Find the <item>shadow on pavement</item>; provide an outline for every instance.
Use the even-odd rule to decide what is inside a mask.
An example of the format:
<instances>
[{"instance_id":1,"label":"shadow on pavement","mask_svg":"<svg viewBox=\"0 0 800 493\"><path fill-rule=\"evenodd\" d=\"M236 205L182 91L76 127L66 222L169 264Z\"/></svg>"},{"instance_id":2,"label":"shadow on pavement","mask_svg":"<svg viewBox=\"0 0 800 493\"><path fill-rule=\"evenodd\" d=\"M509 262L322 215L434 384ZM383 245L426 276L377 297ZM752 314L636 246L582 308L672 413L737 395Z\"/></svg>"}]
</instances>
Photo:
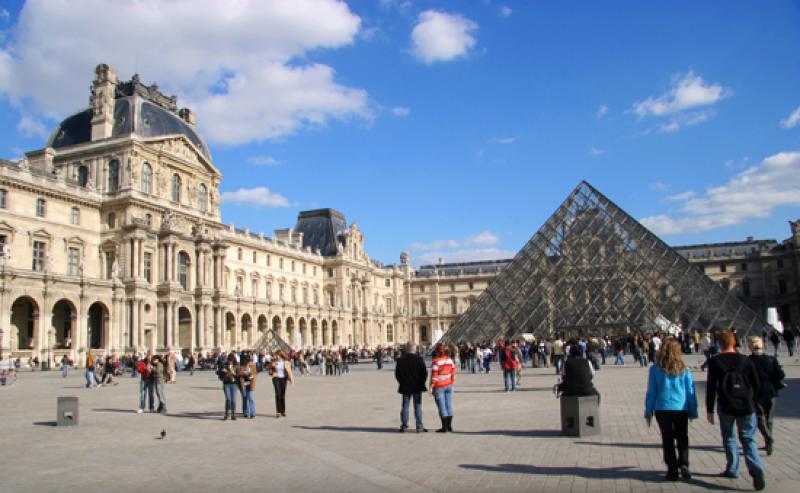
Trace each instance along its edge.
<instances>
[{"instance_id":1,"label":"shadow on pavement","mask_svg":"<svg viewBox=\"0 0 800 493\"><path fill-rule=\"evenodd\" d=\"M614 442L603 442L581 441L575 441L575 445L586 445L601 446L625 448L644 448L661 449L662 445L659 443L636 443ZM702 445L698 446L694 445L690 445L690 450L697 450L722 451L725 449L720 445Z\"/></svg>"},{"instance_id":2,"label":"shadow on pavement","mask_svg":"<svg viewBox=\"0 0 800 493\"><path fill-rule=\"evenodd\" d=\"M34 422L33 425L37 426L41 426L56 427L57 425L57 421L44 421L40 422Z\"/></svg>"},{"instance_id":3,"label":"shadow on pavement","mask_svg":"<svg viewBox=\"0 0 800 493\"><path fill-rule=\"evenodd\" d=\"M460 464L461 468L487 472L493 472L552 476L575 476L590 479L626 479L652 483L668 483L663 479L664 471L649 471L636 469L631 466L623 466L606 468L564 467L539 466L524 464L500 464L495 466L476 464ZM725 486L693 479L686 482L693 486L711 490L728 491L744 491Z\"/></svg>"},{"instance_id":4,"label":"shadow on pavement","mask_svg":"<svg viewBox=\"0 0 800 493\"><path fill-rule=\"evenodd\" d=\"M500 388L489 390L461 390L457 388L454 391L454 393L506 393L501 384ZM518 387L515 392L527 392L544 391L548 391L552 392L552 387Z\"/></svg>"},{"instance_id":5,"label":"shadow on pavement","mask_svg":"<svg viewBox=\"0 0 800 493\"><path fill-rule=\"evenodd\" d=\"M311 426L293 426L293 428L308 430L336 431L343 432L379 433L398 433L398 428L388 427L350 427L344 426L340 427L334 426L321 426L317 427Z\"/></svg>"},{"instance_id":6,"label":"shadow on pavement","mask_svg":"<svg viewBox=\"0 0 800 493\"><path fill-rule=\"evenodd\" d=\"M475 435L484 436L498 436L521 437L538 437L542 438L551 437L560 437L561 435L560 430L551 429L549 430L495 430L473 431L464 431L454 430L455 434Z\"/></svg>"},{"instance_id":7,"label":"shadow on pavement","mask_svg":"<svg viewBox=\"0 0 800 493\"><path fill-rule=\"evenodd\" d=\"M110 413L119 413L136 414L136 410L134 409L126 409L104 408L96 408L98 409L93 409L91 410L95 412Z\"/></svg>"}]
</instances>

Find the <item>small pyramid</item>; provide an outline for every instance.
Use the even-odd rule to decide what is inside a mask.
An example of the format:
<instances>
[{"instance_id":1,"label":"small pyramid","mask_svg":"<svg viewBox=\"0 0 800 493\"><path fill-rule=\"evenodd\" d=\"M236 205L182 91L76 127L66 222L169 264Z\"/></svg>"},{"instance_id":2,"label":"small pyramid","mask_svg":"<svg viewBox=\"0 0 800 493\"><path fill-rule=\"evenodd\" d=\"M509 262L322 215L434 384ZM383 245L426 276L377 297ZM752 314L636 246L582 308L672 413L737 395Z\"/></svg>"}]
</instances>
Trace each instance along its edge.
<instances>
[{"instance_id":1,"label":"small pyramid","mask_svg":"<svg viewBox=\"0 0 800 493\"><path fill-rule=\"evenodd\" d=\"M723 288L584 180L576 188L457 322L445 335L443 342L453 343L493 341L527 333L540 337L563 335L621 333L677 327L687 330L712 331L733 328L740 339L751 334L761 334L770 329L764 320L729 291Z\"/></svg>"},{"instance_id":2,"label":"small pyramid","mask_svg":"<svg viewBox=\"0 0 800 493\"><path fill-rule=\"evenodd\" d=\"M288 353L291 349L290 345L277 335L274 330L268 329L257 343L255 346L255 354L263 351L274 354L278 349Z\"/></svg>"}]
</instances>

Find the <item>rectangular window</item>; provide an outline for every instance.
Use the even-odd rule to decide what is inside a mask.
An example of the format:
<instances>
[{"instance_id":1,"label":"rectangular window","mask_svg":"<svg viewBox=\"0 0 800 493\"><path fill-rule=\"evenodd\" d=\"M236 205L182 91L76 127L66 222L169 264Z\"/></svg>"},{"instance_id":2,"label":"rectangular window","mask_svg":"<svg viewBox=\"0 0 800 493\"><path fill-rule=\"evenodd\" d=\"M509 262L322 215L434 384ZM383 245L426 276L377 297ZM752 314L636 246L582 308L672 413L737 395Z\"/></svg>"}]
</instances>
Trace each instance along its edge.
<instances>
[{"instance_id":1,"label":"rectangular window","mask_svg":"<svg viewBox=\"0 0 800 493\"><path fill-rule=\"evenodd\" d=\"M279 258L279 269L281 269L281 271L284 267L284 260L283 258Z\"/></svg>"},{"instance_id":2,"label":"rectangular window","mask_svg":"<svg viewBox=\"0 0 800 493\"><path fill-rule=\"evenodd\" d=\"M332 268L328 268L328 277L330 278L334 277L334 272Z\"/></svg>"},{"instance_id":3,"label":"rectangular window","mask_svg":"<svg viewBox=\"0 0 800 493\"><path fill-rule=\"evenodd\" d=\"M303 298L303 302L304 304L308 304L308 289L304 287L303 290L302 294Z\"/></svg>"},{"instance_id":4,"label":"rectangular window","mask_svg":"<svg viewBox=\"0 0 800 493\"><path fill-rule=\"evenodd\" d=\"M282 301L284 300L285 288L286 287L282 284L279 284L279 300Z\"/></svg>"},{"instance_id":5,"label":"rectangular window","mask_svg":"<svg viewBox=\"0 0 800 493\"><path fill-rule=\"evenodd\" d=\"M315 266L313 266L313 268L312 272L315 277L317 273L317 267Z\"/></svg>"},{"instance_id":6,"label":"rectangular window","mask_svg":"<svg viewBox=\"0 0 800 493\"><path fill-rule=\"evenodd\" d=\"M79 257L80 253L78 248L70 247L68 250L68 255L67 274L71 276L77 276L79 273Z\"/></svg>"},{"instance_id":7,"label":"rectangular window","mask_svg":"<svg viewBox=\"0 0 800 493\"><path fill-rule=\"evenodd\" d=\"M385 286L387 287L391 287L391 279L386 279L385 282Z\"/></svg>"},{"instance_id":8,"label":"rectangular window","mask_svg":"<svg viewBox=\"0 0 800 493\"><path fill-rule=\"evenodd\" d=\"M271 299L271 294L272 286L271 282L267 282L266 285L266 297L267 299Z\"/></svg>"},{"instance_id":9,"label":"rectangular window","mask_svg":"<svg viewBox=\"0 0 800 493\"><path fill-rule=\"evenodd\" d=\"M268 253L266 256L266 265L268 268L271 264L271 257Z\"/></svg>"},{"instance_id":10,"label":"rectangular window","mask_svg":"<svg viewBox=\"0 0 800 493\"><path fill-rule=\"evenodd\" d=\"M425 287L424 285L420 285L420 292L425 292Z\"/></svg>"},{"instance_id":11,"label":"rectangular window","mask_svg":"<svg viewBox=\"0 0 800 493\"><path fill-rule=\"evenodd\" d=\"M472 282L470 282L468 286L470 291L474 289L474 283Z\"/></svg>"},{"instance_id":12,"label":"rectangular window","mask_svg":"<svg viewBox=\"0 0 800 493\"><path fill-rule=\"evenodd\" d=\"M741 271L747 271L748 269L748 264L746 262L742 262L744 263L741 263Z\"/></svg>"},{"instance_id":13,"label":"rectangular window","mask_svg":"<svg viewBox=\"0 0 800 493\"><path fill-rule=\"evenodd\" d=\"M456 290L456 288L455 284L450 284L450 291L452 292Z\"/></svg>"},{"instance_id":14,"label":"rectangular window","mask_svg":"<svg viewBox=\"0 0 800 493\"><path fill-rule=\"evenodd\" d=\"M720 264L720 272L727 272L727 268L726 264Z\"/></svg>"},{"instance_id":15,"label":"rectangular window","mask_svg":"<svg viewBox=\"0 0 800 493\"><path fill-rule=\"evenodd\" d=\"M4 258L6 253L6 249L5 251L6 245L8 240L6 235L0 235L0 257Z\"/></svg>"},{"instance_id":16,"label":"rectangular window","mask_svg":"<svg viewBox=\"0 0 800 493\"><path fill-rule=\"evenodd\" d=\"M32 270L38 272L44 271L45 260L46 254L46 243L39 241L33 241L33 247Z\"/></svg>"},{"instance_id":17,"label":"rectangular window","mask_svg":"<svg viewBox=\"0 0 800 493\"><path fill-rule=\"evenodd\" d=\"M258 281L254 278L251 283L251 296L255 298L259 297L258 296Z\"/></svg>"},{"instance_id":18,"label":"rectangular window","mask_svg":"<svg viewBox=\"0 0 800 493\"><path fill-rule=\"evenodd\" d=\"M253 263L257 263L257 252L255 251L253 251L252 256L252 261Z\"/></svg>"},{"instance_id":19,"label":"rectangular window","mask_svg":"<svg viewBox=\"0 0 800 493\"><path fill-rule=\"evenodd\" d=\"M106 279L112 279L115 260L114 252L110 251L105 252Z\"/></svg>"},{"instance_id":20,"label":"rectangular window","mask_svg":"<svg viewBox=\"0 0 800 493\"><path fill-rule=\"evenodd\" d=\"M420 303L420 314L423 315L427 315L427 304L426 300L421 300Z\"/></svg>"},{"instance_id":21,"label":"rectangular window","mask_svg":"<svg viewBox=\"0 0 800 493\"><path fill-rule=\"evenodd\" d=\"M36 216L39 217L45 217L46 213L46 204L45 200L40 198L41 199L37 199L36 206Z\"/></svg>"},{"instance_id":22,"label":"rectangular window","mask_svg":"<svg viewBox=\"0 0 800 493\"><path fill-rule=\"evenodd\" d=\"M152 278L152 252L145 252L143 257L144 269L144 277L147 282L150 283Z\"/></svg>"},{"instance_id":23,"label":"rectangular window","mask_svg":"<svg viewBox=\"0 0 800 493\"><path fill-rule=\"evenodd\" d=\"M4 189L0 189L0 209L5 209L7 206L7 191Z\"/></svg>"},{"instance_id":24,"label":"rectangular window","mask_svg":"<svg viewBox=\"0 0 800 493\"><path fill-rule=\"evenodd\" d=\"M305 263L303 263L302 266L302 273L305 275L307 272L307 267Z\"/></svg>"},{"instance_id":25,"label":"rectangular window","mask_svg":"<svg viewBox=\"0 0 800 493\"><path fill-rule=\"evenodd\" d=\"M295 261L292 261L291 264L291 272L295 272Z\"/></svg>"},{"instance_id":26,"label":"rectangular window","mask_svg":"<svg viewBox=\"0 0 800 493\"><path fill-rule=\"evenodd\" d=\"M71 224L74 225L79 225L80 221L80 213L78 208L77 207L73 207L71 211Z\"/></svg>"}]
</instances>

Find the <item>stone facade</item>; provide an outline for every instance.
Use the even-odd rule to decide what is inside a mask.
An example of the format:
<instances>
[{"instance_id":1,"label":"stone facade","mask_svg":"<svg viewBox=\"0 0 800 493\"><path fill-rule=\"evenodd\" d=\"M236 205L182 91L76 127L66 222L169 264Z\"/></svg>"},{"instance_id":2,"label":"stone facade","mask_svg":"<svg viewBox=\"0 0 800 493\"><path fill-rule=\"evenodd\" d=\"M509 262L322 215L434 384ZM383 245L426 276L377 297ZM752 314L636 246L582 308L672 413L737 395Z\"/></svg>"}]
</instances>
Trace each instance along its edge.
<instances>
[{"instance_id":1,"label":"stone facade","mask_svg":"<svg viewBox=\"0 0 800 493\"><path fill-rule=\"evenodd\" d=\"M18 357L58 360L64 353L79 363L88 352L103 354L136 351L203 351L254 348L269 328L296 347L369 346L397 344L410 340L427 344L439 338L487 287L509 260L431 265L413 269L405 252L397 265L384 265L371 259L364 249L364 236L356 224L347 225L342 214L330 209L301 212L296 227L276 230L271 237L223 224L219 209L221 173L216 169L206 146L195 131L195 114L177 106L177 98L161 94L156 85L143 85L137 77L120 83L111 67L98 65L91 89L90 107L65 119L43 149L30 152L19 162L0 161L0 352ZM777 306L784 321L798 322L800 223L792 223L793 237L780 244L772 240L683 247L678 249L714 279L740 291L744 301L763 314L767 306Z\"/></svg>"}]
</instances>

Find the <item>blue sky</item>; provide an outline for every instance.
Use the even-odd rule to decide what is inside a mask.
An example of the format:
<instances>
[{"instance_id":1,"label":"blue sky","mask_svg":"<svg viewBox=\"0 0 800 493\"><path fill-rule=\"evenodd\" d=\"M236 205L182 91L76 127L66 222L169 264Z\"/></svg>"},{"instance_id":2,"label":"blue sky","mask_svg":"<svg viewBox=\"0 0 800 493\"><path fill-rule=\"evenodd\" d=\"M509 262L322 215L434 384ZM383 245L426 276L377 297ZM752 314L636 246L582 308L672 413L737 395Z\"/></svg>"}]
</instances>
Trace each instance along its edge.
<instances>
[{"instance_id":1,"label":"blue sky","mask_svg":"<svg viewBox=\"0 0 800 493\"><path fill-rule=\"evenodd\" d=\"M336 207L365 232L367 250L374 258L395 263L401 250L409 250L414 263L512 256L583 178L673 244L739 240L749 236L782 239L789 235L787 220L800 219L800 13L797 2L721 2L356 1L346 4L325 0L215 2L67 1L0 2L0 156L13 159L42 146L61 117L86 106L93 67L102 61L118 69L121 80L137 72L196 111L199 127L223 176L223 219L228 223L267 233L293 224L300 209Z\"/></svg>"}]
</instances>

